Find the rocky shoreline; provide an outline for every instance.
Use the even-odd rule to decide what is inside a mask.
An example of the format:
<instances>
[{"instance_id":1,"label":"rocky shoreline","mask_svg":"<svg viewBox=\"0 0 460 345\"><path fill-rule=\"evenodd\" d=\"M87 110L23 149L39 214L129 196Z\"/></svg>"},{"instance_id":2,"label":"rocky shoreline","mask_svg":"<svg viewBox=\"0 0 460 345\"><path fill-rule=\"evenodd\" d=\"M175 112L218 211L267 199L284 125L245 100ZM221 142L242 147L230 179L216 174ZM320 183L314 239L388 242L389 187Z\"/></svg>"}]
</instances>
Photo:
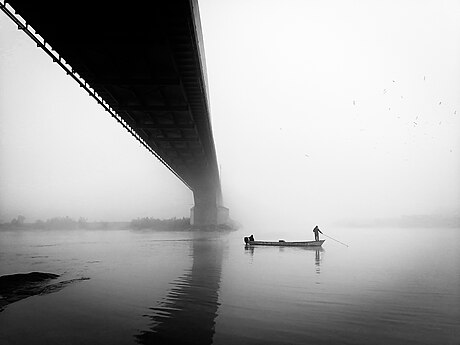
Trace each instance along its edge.
<instances>
[{"instance_id":1,"label":"rocky shoreline","mask_svg":"<svg viewBox=\"0 0 460 345\"><path fill-rule=\"evenodd\" d=\"M43 272L31 272L27 273L18 273L0 276L0 312L3 311L6 306L10 304L35 295L42 295L56 292L68 285L77 281L87 280L90 279L85 277L51 283L51 281L60 277L58 274Z\"/></svg>"}]
</instances>

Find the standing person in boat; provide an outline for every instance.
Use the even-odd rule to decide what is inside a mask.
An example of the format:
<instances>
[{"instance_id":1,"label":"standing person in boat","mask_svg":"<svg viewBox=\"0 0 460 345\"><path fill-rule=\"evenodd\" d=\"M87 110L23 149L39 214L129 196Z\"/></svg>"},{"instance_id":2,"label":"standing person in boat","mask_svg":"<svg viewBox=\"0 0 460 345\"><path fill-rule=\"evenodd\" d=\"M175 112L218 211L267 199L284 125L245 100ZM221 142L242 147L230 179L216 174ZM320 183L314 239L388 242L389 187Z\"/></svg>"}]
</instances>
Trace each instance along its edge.
<instances>
[{"instance_id":1,"label":"standing person in boat","mask_svg":"<svg viewBox=\"0 0 460 345\"><path fill-rule=\"evenodd\" d=\"M315 235L315 241L319 241L319 233L323 234L319 228L317 227L319 226L315 226L315 229L314 227L313 231Z\"/></svg>"}]
</instances>

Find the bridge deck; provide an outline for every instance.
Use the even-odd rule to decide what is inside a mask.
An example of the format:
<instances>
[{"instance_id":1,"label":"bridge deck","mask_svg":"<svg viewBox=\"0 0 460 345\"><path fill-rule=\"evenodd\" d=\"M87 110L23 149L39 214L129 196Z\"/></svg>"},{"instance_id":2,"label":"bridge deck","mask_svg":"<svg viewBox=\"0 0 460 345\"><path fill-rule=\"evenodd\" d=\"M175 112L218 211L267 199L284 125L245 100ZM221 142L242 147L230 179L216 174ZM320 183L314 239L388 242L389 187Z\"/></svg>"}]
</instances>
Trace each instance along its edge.
<instances>
[{"instance_id":1,"label":"bridge deck","mask_svg":"<svg viewBox=\"0 0 460 345\"><path fill-rule=\"evenodd\" d=\"M95 91L160 158L177 175L193 190L200 189L220 189L216 155L210 120L207 91L206 72L198 10L196 1L180 0L140 1L121 2L103 1L79 2L71 5L61 1L42 1L8 0L12 7L72 68Z\"/></svg>"}]
</instances>

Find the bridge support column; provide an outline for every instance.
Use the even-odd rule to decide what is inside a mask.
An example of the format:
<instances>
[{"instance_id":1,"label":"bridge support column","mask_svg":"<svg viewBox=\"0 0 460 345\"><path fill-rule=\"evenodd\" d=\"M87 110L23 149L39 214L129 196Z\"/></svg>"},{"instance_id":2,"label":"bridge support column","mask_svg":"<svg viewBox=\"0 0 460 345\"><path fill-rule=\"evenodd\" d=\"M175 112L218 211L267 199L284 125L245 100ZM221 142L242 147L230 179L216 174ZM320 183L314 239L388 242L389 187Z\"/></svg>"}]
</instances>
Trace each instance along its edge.
<instances>
[{"instance_id":1,"label":"bridge support column","mask_svg":"<svg viewBox=\"0 0 460 345\"><path fill-rule=\"evenodd\" d=\"M219 200L217 196L215 191L205 191L201 190L199 191L194 191L194 199L195 205L191 209L190 222L193 227L210 227L224 224L228 223L229 217L229 209L220 205Z\"/></svg>"}]
</instances>

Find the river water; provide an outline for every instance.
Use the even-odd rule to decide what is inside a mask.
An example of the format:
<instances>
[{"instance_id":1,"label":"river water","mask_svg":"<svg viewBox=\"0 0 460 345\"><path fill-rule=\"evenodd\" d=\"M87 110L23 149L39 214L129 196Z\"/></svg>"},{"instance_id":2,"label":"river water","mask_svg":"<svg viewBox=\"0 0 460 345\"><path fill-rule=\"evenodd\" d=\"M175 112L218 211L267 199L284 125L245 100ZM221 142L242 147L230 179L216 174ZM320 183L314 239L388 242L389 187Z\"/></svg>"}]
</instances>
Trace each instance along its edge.
<instances>
[{"instance_id":1,"label":"river water","mask_svg":"<svg viewBox=\"0 0 460 345\"><path fill-rule=\"evenodd\" d=\"M365 345L376 344L460 344L460 229L335 229L327 234L349 244L349 248L327 238L322 249L262 247L246 249L242 238L253 233L258 240L277 240L283 236L272 231L259 238L257 229L244 229L228 234L197 232L160 232L119 230L31 231L0 231L0 275L22 272L40 271L60 274L58 282L73 282L49 293L29 297L8 305L0 313L0 344L361 344ZM284 235L284 240L306 240L313 236L309 229L304 234Z\"/></svg>"}]
</instances>

